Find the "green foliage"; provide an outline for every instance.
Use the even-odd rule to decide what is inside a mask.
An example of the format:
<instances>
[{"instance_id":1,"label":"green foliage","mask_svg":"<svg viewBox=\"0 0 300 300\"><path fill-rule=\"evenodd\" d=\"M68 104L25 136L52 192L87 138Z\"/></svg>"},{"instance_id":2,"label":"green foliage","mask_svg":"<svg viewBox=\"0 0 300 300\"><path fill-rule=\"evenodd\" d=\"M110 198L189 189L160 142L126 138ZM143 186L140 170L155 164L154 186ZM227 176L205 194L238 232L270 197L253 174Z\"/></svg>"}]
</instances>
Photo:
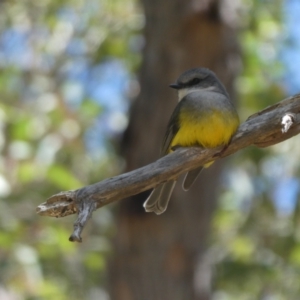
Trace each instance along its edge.
<instances>
[{"instance_id":1,"label":"green foliage","mask_svg":"<svg viewBox=\"0 0 300 300\"><path fill-rule=\"evenodd\" d=\"M27 49L22 49L8 62L1 62L0 83L0 255L0 289L21 299L94 299L104 294L102 287L107 255L111 252L108 239L113 231L110 211L104 207L95 214L83 236L85 243L81 245L69 243L68 238L74 221L73 217L54 220L37 216L34 212L36 206L57 191L72 189L95 182L119 172L122 167L122 161L114 152L113 141L104 138L103 150L99 156L88 155L84 141L86 132L94 125L95 119L105 115L105 109L86 94L82 102L71 102L66 95L75 83L63 73L69 63L78 64L82 58L92 66L110 57L115 57L123 61L129 70L134 70L140 61L139 48L142 41L135 34L142 28L144 20L135 2L128 0L78 0L52 1L48 0L24 1L3 1L0 5L0 38L4 37L8 30L17 29L26 33L26 45L30 50L31 56L20 59ZM270 149L249 148L235 156L237 165L226 173L226 187L220 198L220 206L214 217L212 242L209 252L215 275L213 282L214 299L299 299L300 247L299 203L290 214L281 214L274 205L273 194L280 176L282 180L293 178L299 175L298 139L295 138ZM282 26L282 1L256 1L244 0L240 40L243 53L243 70L235 85L239 94L240 115L243 120L256 111L282 99L285 93L283 87L275 81L283 73L283 66L275 59ZM68 47L77 42L78 46L69 53ZM280 172L275 166L282 166Z\"/></svg>"},{"instance_id":2,"label":"green foliage","mask_svg":"<svg viewBox=\"0 0 300 300\"><path fill-rule=\"evenodd\" d=\"M214 291L215 299L274 299L278 300L291 299L299 299L299 277L300 273L299 262L299 204L293 209L287 211L277 206L275 196L280 197L281 201L290 201L288 194L290 189L286 189L285 194L279 194L278 187L286 181L296 180L300 184L297 176L299 172L299 156L297 148L300 139L296 137L285 142L269 148L259 149L253 147L246 149L235 156L236 165L230 171L226 171L227 192L222 192L220 200L220 206L214 218L214 234L212 248L213 264L215 268ZM251 114L285 98L285 91L280 79L283 74L284 69L278 58L279 46L282 47L282 33L284 25L282 21L282 1L244 1L245 5L243 29L240 33L240 39L243 52L243 68L241 76L237 80L236 86L239 93L239 103L242 120L247 118Z\"/></svg>"},{"instance_id":3,"label":"green foliage","mask_svg":"<svg viewBox=\"0 0 300 300\"><path fill-rule=\"evenodd\" d=\"M0 5L0 39L4 40L8 33L16 33L15 42L25 48L21 49L7 42L6 55L11 58L3 63L1 55L0 89L1 98L0 109L0 290L21 299L94 299L104 293L101 288L109 244L107 239L111 230L111 216L107 208L103 208L99 214L95 215L89 227L85 230L83 238L88 237L82 246L68 241L76 216L57 220L41 217L35 214L35 207L44 201L51 195L62 190L75 189L113 175L122 167L121 160L117 158L110 141L105 139L101 156L89 154L85 144L85 133L95 124L95 120L103 115L103 107L94 99L83 95L84 99L79 102L73 102L66 95L76 83L64 73L68 64L76 64L84 60L92 67L112 56L116 56L121 60L125 60L128 67L133 69L139 60L137 53L129 55L131 35L141 28L140 15L134 3L130 1L92 0L85 1L77 0L54 1L3 1ZM24 41L18 42L19 34Z\"/></svg>"},{"instance_id":4,"label":"green foliage","mask_svg":"<svg viewBox=\"0 0 300 300\"><path fill-rule=\"evenodd\" d=\"M274 83L282 74L284 70L278 59L278 50L282 37L280 35L283 29L282 21L281 23L283 6L281 0L274 1L245 1L245 10L243 14L243 29L240 33L240 39L242 48L243 62L243 71L237 82L236 86L239 93L242 111L242 116L245 118L256 111L281 100L285 93L282 86Z\"/></svg>"}]
</instances>

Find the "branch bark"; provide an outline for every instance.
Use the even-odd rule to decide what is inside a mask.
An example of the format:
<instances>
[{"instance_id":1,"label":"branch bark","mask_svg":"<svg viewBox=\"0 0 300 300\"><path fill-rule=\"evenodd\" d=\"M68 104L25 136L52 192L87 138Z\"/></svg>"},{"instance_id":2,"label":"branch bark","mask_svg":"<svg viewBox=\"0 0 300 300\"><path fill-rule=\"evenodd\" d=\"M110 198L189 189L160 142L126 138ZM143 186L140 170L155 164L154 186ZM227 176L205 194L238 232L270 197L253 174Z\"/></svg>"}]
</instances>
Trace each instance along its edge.
<instances>
[{"instance_id":1,"label":"branch bark","mask_svg":"<svg viewBox=\"0 0 300 300\"><path fill-rule=\"evenodd\" d=\"M66 191L52 196L45 202L38 206L36 210L39 215L43 216L60 217L64 217L68 215L78 213L78 217L74 225L74 231L68 240L81 242L81 233L87 221L91 216L93 211L105 205L125 198L150 189L165 181L176 178L181 174L210 161L230 155L248 146L253 145L260 147L267 147L279 143L296 135L300 132L300 94L288 98L257 113L251 116L240 126L231 143L225 151L220 148L202 150L204 149L194 147L190 148L180 148L174 152L146 166L124 174L119 175L85 187L72 191Z\"/></svg>"}]
</instances>

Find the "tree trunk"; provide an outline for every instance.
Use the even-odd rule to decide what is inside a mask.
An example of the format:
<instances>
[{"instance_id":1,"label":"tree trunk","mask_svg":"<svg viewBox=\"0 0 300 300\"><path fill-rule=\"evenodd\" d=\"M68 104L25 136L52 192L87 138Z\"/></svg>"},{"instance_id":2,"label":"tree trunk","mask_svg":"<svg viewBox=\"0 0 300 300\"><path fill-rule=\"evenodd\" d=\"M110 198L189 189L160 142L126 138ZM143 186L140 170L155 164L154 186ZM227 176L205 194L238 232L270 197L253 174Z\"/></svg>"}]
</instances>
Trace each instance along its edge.
<instances>
[{"instance_id":1,"label":"tree trunk","mask_svg":"<svg viewBox=\"0 0 300 300\"><path fill-rule=\"evenodd\" d=\"M155 300L210 299L211 291L211 269L209 259L205 253L210 230L212 215L216 207L216 197L221 164L216 162L212 167L204 171L189 192L183 192L179 181L166 212L159 216L145 213L142 204L148 195L143 193L121 203L116 214L117 231L114 241L114 254L109 265L110 274L109 285L111 300ZM134 103L131 112L130 124L124 136L122 150L127 162L127 171L143 166L157 159L168 120L177 102L177 94L167 87L184 71L190 68L200 66L207 67L213 70L226 86L229 93L233 98L233 81L237 72L239 59L234 20L233 7L236 1L188 0L142 0L146 16L145 37L146 43L143 54L143 61L140 72L141 93Z\"/></svg>"}]
</instances>

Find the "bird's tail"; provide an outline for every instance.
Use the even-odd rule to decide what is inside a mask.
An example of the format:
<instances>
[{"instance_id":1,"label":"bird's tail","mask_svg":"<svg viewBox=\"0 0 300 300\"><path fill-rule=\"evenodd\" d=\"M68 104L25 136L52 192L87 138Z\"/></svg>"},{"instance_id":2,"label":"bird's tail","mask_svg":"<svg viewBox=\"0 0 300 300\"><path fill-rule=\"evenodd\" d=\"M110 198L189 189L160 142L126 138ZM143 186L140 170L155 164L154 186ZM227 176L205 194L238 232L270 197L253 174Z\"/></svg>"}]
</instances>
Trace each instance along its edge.
<instances>
[{"instance_id":1,"label":"bird's tail","mask_svg":"<svg viewBox=\"0 0 300 300\"><path fill-rule=\"evenodd\" d=\"M199 167L199 168L189 171L186 175L183 182L182 188L186 191L192 186L195 181L202 170L203 168L203 166Z\"/></svg>"},{"instance_id":2,"label":"bird's tail","mask_svg":"<svg viewBox=\"0 0 300 300\"><path fill-rule=\"evenodd\" d=\"M157 214L158 215L163 213L167 208L171 195L176 183L176 181L169 181L159 185L159 186L154 189L143 205L147 213L148 212L153 212Z\"/></svg>"},{"instance_id":3,"label":"bird's tail","mask_svg":"<svg viewBox=\"0 0 300 300\"><path fill-rule=\"evenodd\" d=\"M206 164L188 172L185 177L183 181L183 185L182 186L183 190L187 191L193 184L202 170L203 168L207 168L213 164L213 160L212 162L206 163Z\"/></svg>"}]
</instances>

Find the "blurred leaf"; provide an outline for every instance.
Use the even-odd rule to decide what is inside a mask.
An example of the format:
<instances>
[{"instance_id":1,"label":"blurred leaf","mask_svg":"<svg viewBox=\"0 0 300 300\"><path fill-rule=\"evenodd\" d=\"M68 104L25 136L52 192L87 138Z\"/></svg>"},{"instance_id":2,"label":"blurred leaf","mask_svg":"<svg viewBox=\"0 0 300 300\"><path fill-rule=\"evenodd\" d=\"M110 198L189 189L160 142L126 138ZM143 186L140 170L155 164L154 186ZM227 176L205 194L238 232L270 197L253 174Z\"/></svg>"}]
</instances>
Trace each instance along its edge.
<instances>
[{"instance_id":1,"label":"blurred leaf","mask_svg":"<svg viewBox=\"0 0 300 300\"><path fill-rule=\"evenodd\" d=\"M67 190L79 188L82 185L79 180L77 180L73 174L64 166L58 165L53 165L49 167L47 174L47 178L58 187L64 190Z\"/></svg>"},{"instance_id":2,"label":"blurred leaf","mask_svg":"<svg viewBox=\"0 0 300 300\"><path fill-rule=\"evenodd\" d=\"M102 107L94 101L90 99L84 99L86 100L82 101L80 109L80 113L82 114L82 118L83 118L86 120L94 120L94 118L100 115L103 111Z\"/></svg>"}]
</instances>

